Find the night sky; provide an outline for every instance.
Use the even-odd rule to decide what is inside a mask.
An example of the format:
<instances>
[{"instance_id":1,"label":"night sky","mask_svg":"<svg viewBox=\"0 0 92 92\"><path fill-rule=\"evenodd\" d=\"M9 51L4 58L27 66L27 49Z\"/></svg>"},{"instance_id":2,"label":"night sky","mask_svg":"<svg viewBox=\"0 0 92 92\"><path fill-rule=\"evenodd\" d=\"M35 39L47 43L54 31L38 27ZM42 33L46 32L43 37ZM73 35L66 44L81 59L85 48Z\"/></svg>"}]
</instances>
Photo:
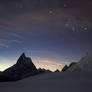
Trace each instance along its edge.
<instances>
[{"instance_id":1,"label":"night sky","mask_svg":"<svg viewBox=\"0 0 92 92\"><path fill-rule=\"evenodd\" d=\"M38 67L54 70L57 69L62 69L63 65L65 64L69 64L70 62L74 62L79 61L80 58L85 55L86 52L92 50L92 0L0 0L0 70L2 70L14 64L20 55L24 52L33 59L33 63Z\"/></svg>"}]
</instances>

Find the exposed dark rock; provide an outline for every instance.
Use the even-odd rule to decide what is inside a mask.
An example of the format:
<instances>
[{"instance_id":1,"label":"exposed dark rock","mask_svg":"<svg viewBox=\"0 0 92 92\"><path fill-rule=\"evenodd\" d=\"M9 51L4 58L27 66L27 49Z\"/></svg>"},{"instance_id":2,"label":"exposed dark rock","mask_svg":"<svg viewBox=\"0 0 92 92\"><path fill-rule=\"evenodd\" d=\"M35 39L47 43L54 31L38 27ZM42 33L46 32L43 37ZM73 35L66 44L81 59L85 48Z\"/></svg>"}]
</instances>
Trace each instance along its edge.
<instances>
[{"instance_id":1,"label":"exposed dark rock","mask_svg":"<svg viewBox=\"0 0 92 92\"><path fill-rule=\"evenodd\" d=\"M69 67L66 65L65 65L62 70L63 72L67 70Z\"/></svg>"},{"instance_id":2,"label":"exposed dark rock","mask_svg":"<svg viewBox=\"0 0 92 92\"><path fill-rule=\"evenodd\" d=\"M28 57L26 57L24 53L19 57L19 58L16 64L11 67L7 69L3 72L5 74L13 77L13 79L17 80L22 79L29 76L33 76L33 75L37 74L37 70L35 66L32 62L32 60Z\"/></svg>"},{"instance_id":3,"label":"exposed dark rock","mask_svg":"<svg viewBox=\"0 0 92 92\"><path fill-rule=\"evenodd\" d=\"M78 63L75 62L71 62L73 63L70 63L69 68Z\"/></svg>"},{"instance_id":4,"label":"exposed dark rock","mask_svg":"<svg viewBox=\"0 0 92 92\"><path fill-rule=\"evenodd\" d=\"M54 72L60 72L58 69Z\"/></svg>"},{"instance_id":5,"label":"exposed dark rock","mask_svg":"<svg viewBox=\"0 0 92 92\"><path fill-rule=\"evenodd\" d=\"M69 66L65 65L62 70L63 72L68 70L68 69L76 64L76 62L72 62L72 64L71 62Z\"/></svg>"},{"instance_id":6,"label":"exposed dark rock","mask_svg":"<svg viewBox=\"0 0 92 92\"><path fill-rule=\"evenodd\" d=\"M51 71L49 70L39 68L38 70L38 74L47 73L51 73Z\"/></svg>"}]
</instances>

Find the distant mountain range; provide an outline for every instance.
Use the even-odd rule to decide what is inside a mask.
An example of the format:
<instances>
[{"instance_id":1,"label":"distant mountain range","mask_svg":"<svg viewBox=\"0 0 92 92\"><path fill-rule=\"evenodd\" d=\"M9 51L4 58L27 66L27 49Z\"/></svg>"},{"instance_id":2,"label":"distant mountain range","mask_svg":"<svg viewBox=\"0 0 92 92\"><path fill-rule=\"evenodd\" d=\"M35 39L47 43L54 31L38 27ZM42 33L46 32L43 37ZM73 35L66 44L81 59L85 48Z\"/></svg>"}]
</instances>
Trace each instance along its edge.
<instances>
[{"instance_id":1,"label":"distant mountain range","mask_svg":"<svg viewBox=\"0 0 92 92\"><path fill-rule=\"evenodd\" d=\"M16 81L27 77L32 76L43 73L51 72L51 71L43 69L39 68L41 69L37 69L35 65L33 63L31 59L31 58L25 56L25 53L23 53L19 58L17 61L17 63L5 70L6 71L0 72L0 81Z\"/></svg>"},{"instance_id":2,"label":"distant mountain range","mask_svg":"<svg viewBox=\"0 0 92 92\"><path fill-rule=\"evenodd\" d=\"M24 52L19 58L16 63L17 64L15 64L4 71L2 72L0 72L0 80L1 82L8 81L15 81L23 79L27 77L32 76L39 74L47 73L51 73L51 72L50 70L40 69L42 68L37 69L35 65L33 63L31 59L31 58L25 56ZM87 52L86 56L83 57L80 61L75 63L76 62L72 62L69 66L65 65L61 72L65 72L65 71L68 72L92 72L92 52ZM59 70L54 71L56 72L60 72Z\"/></svg>"}]
</instances>

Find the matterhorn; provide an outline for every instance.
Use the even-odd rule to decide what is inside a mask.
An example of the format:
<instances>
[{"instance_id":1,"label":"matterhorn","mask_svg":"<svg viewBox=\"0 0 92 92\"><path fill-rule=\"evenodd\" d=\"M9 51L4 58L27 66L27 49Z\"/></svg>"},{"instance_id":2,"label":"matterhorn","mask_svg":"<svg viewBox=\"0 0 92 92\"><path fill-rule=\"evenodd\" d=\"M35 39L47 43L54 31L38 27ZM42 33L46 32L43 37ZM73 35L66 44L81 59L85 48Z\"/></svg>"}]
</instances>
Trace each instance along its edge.
<instances>
[{"instance_id":1,"label":"matterhorn","mask_svg":"<svg viewBox=\"0 0 92 92\"><path fill-rule=\"evenodd\" d=\"M25 56L24 52L19 58L17 61L18 62L11 67L7 69L3 72L4 74L12 77L16 80L25 78L26 77L35 75L37 72L37 70L31 59L31 58Z\"/></svg>"}]
</instances>

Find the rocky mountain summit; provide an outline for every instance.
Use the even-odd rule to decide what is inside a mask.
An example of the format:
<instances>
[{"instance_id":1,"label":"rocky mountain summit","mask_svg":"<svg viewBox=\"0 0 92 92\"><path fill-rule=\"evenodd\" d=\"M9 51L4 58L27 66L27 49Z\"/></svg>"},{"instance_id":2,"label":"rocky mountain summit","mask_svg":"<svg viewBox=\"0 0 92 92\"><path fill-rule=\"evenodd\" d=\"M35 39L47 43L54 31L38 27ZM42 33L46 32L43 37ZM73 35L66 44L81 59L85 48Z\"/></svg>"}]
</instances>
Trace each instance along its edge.
<instances>
[{"instance_id":1,"label":"rocky mountain summit","mask_svg":"<svg viewBox=\"0 0 92 92\"><path fill-rule=\"evenodd\" d=\"M68 67L67 71L77 71L81 72L79 71L84 72L92 72L92 51L88 52L86 54L86 56L85 56L77 63L73 65L69 68Z\"/></svg>"},{"instance_id":2,"label":"rocky mountain summit","mask_svg":"<svg viewBox=\"0 0 92 92\"><path fill-rule=\"evenodd\" d=\"M49 73L52 71L43 69L40 68L38 70L35 65L33 63L31 59L31 58L25 56L25 53L23 53L19 58L16 63L17 64L15 64L4 71L2 72L0 72L0 82L13 81L15 81L23 79L27 77L37 75L38 74Z\"/></svg>"},{"instance_id":3,"label":"rocky mountain summit","mask_svg":"<svg viewBox=\"0 0 92 92\"><path fill-rule=\"evenodd\" d=\"M22 79L26 77L31 76L37 74L37 70L35 66L32 62L31 58L25 56L24 52L19 58L16 64L15 64L11 67L5 70L3 73L6 75L12 76L15 80Z\"/></svg>"}]
</instances>

